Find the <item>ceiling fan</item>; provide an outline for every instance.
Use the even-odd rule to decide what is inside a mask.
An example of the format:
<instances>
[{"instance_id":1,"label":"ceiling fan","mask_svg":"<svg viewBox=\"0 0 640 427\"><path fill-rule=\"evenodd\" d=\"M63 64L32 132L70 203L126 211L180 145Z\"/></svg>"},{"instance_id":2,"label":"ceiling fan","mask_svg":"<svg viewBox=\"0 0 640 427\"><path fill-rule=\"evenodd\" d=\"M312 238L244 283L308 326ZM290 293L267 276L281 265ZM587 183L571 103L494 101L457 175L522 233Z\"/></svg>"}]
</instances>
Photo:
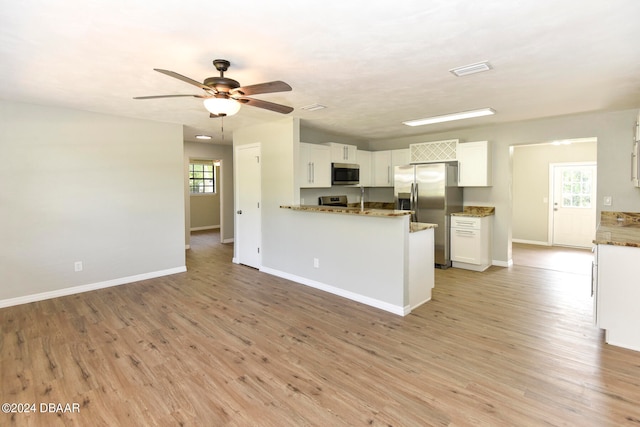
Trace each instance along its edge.
<instances>
[{"instance_id":1,"label":"ceiling fan","mask_svg":"<svg viewBox=\"0 0 640 427\"><path fill-rule=\"evenodd\" d=\"M147 99L181 97L192 97L204 99L205 108L209 111L212 118L230 116L238 112L242 104L265 109L283 114L287 114L294 110L291 107L267 101L247 97L247 95L254 95L288 91L292 90L291 86L281 81L274 81L241 87L238 81L225 77L224 72L230 67L230 61L222 59L216 59L212 63L220 73L220 77L208 77L202 83L172 71L161 69L154 70L185 82L204 90L205 94L165 95L133 97L136 99Z\"/></svg>"}]
</instances>

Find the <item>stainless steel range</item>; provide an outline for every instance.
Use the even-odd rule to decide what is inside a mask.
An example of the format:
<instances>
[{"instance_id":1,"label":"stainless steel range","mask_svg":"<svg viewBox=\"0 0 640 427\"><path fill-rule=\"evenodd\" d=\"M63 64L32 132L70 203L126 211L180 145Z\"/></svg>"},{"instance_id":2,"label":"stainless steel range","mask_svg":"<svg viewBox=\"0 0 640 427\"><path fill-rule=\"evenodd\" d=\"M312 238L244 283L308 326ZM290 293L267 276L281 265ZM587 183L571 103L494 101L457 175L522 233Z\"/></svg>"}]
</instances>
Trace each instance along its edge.
<instances>
[{"instance_id":1,"label":"stainless steel range","mask_svg":"<svg viewBox=\"0 0 640 427\"><path fill-rule=\"evenodd\" d=\"M331 206L346 207L348 206L347 199L347 195L341 195L337 196L322 196L318 198L318 204L322 206Z\"/></svg>"}]
</instances>

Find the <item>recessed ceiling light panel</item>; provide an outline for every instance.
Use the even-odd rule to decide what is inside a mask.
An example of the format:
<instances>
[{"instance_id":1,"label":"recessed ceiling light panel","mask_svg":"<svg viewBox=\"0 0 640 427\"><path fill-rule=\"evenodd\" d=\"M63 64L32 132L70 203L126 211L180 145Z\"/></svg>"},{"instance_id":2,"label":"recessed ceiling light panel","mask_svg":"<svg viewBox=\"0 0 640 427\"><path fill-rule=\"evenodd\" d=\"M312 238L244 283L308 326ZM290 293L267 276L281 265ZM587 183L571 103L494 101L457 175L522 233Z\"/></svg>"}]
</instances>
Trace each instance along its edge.
<instances>
[{"instance_id":1,"label":"recessed ceiling light panel","mask_svg":"<svg viewBox=\"0 0 640 427\"><path fill-rule=\"evenodd\" d=\"M491 70L492 68L488 61L484 61L477 63L471 64L451 69L449 71L456 76L459 77Z\"/></svg>"},{"instance_id":2,"label":"recessed ceiling light panel","mask_svg":"<svg viewBox=\"0 0 640 427\"><path fill-rule=\"evenodd\" d=\"M485 108L483 109L473 110L449 114L414 120L408 121L402 123L409 126L418 126L437 123L452 121L470 118L486 116L495 114L494 110L490 108Z\"/></svg>"},{"instance_id":3,"label":"recessed ceiling light panel","mask_svg":"<svg viewBox=\"0 0 640 427\"><path fill-rule=\"evenodd\" d=\"M212 137L208 135L196 135L195 138L197 139L204 140L208 140L212 139Z\"/></svg>"}]
</instances>

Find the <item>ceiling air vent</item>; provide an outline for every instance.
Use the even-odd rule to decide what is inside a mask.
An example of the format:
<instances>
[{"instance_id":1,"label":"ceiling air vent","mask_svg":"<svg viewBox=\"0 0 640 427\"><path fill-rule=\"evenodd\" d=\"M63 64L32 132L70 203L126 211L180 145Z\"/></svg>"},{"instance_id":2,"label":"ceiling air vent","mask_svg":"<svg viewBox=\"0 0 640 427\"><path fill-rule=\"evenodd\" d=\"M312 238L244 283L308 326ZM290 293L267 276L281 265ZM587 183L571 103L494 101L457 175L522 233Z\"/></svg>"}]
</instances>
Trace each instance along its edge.
<instances>
[{"instance_id":1,"label":"ceiling air vent","mask_svg":"<svg viewBox=\"0 0 640 427\"><path fill-rule=\"evenodd\" d=\"M456 76L459 77L468 75L482 72L491 70L492 68L488 61L485 61L477 63L451 69L449 71Z\"/></svg>"},{"instance_id":2,"label":"ceiling air vent","mask_svg":"<svg viewBox=\"0 0 640 427\"><path fill-rule=\"evenodd\" d=\"M327 108L328 107L315 103L300 108L303 110L308 111L315 111Z\"/></svg>"}]
</instances>

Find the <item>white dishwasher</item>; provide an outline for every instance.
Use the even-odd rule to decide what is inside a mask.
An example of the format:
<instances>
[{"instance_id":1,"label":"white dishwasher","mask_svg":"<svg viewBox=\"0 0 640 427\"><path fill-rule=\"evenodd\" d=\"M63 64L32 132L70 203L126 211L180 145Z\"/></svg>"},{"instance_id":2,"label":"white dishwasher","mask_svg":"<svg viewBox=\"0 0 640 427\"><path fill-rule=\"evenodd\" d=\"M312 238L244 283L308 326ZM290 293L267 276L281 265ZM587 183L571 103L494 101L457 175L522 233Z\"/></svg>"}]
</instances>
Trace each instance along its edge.
<instances>
[{"instance_id":1,"label":"white dishwasher","mask_svg":"<svg viewBox=\"0 0 640 427\"><path fill-rule=\"evenodd\" d=\"M477 271L484 271L491 265L490 256L491 216L481 217L461 216L451 215L451 258L453 267L462 268Z\"/></svg>"}]
</instances>

